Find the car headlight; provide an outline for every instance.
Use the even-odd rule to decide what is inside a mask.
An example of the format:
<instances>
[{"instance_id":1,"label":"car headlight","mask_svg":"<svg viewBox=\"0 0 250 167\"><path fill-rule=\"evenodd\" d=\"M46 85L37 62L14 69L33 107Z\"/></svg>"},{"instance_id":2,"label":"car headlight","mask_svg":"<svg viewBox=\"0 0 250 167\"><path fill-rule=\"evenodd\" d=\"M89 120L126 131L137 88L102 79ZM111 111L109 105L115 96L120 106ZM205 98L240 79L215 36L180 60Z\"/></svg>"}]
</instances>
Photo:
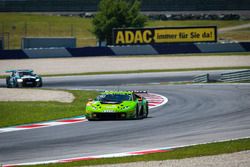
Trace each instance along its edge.
<instances>
[{"instance_id":1,"label":"car headlight","mask_svg":"<svg viewBox=\"0 0 250 167\"><path fill-rule=\"evenodd\" d=\"M39 79L38 77L36 80L37 82L41 80Z\"/></svg>"},{"instance_id":2,"label":"car headlight","mask_svg":"<svg viewBox=\"0 0 250 167\"><path fill-rule=\"evenodd\" d=\"M17 79L17 82L23 82L23 79Z\"/></svg>"}]
</instances>

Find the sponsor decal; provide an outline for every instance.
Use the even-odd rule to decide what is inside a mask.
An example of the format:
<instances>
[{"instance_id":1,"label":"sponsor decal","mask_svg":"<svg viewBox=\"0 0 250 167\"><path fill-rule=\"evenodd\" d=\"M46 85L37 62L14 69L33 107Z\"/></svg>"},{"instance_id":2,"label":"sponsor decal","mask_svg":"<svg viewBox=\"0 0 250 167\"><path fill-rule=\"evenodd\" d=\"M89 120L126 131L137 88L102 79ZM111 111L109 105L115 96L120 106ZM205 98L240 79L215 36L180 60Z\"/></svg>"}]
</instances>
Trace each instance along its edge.
<instances>
[{"instance_id":1,"label":"sponsor decal","mask_svg":"<svg viewBox=\"0 0 250 167\"><path fill-rule=\"evenodd\" d=\"M215 26L201 26L199 27L171 27L149 28L137 28L117 29L113 29L113 44L116 45L130 45L151 44L173 43L199 42L217 42L217 27Z\"/></svg>"}]
</instances>

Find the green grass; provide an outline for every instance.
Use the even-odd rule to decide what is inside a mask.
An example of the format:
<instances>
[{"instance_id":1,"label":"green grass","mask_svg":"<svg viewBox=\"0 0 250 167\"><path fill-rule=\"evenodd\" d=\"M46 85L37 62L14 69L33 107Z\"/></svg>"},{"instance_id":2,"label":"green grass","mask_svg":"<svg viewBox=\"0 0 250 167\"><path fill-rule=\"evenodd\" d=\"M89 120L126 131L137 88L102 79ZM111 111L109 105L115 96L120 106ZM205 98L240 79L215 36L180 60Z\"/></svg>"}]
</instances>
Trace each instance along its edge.
<instances>
[{"instance_id":1,"label":"green grass","mask_svg":"<svg viewBox=\"0 0 250 167\"><path fill-rule=\"evenodd\" d=\"M71 92L75 96L75 100L71 103L49 102L0 102L0 109L1 107L0 116L0 127L4 127L23 124L53 120L72 117L82 115L84 115L85 109L85 105L88 99L88 98L92 98L96 96L98 92L92 91L87 91L71 90L73 91L68 91Z\"/></svg>"},{"instance_id":2,"label":"green grass","mask_svg":"<svg viewBox=\"0 0 250 167\"><path fill-rule=\"evenodd\" d=\"M237 40L242 41L249 41L250 39L250 28L242 28L244 29L239 29L226 32L223 33L222 38L227 39Z\"/></svg>"},{"instance_id":3,"label":"green grass","mask_svg":"<svg viewBox=\"0 0 250 167\"><path fill-rule=\"evenodd\" d=\"M88 46L92 46L96 45L96 41L95 37L91 32L93 28L92 23L92 19L89 19L77 17L55 16L34 14L16 13L0 13L0 32L6 32L10 33L9 42L9 48L16 48L16 49L21 47L21 38L26 36L29 37L64 37L75 36L77 39L77 47ZM191 20L187 21L150 21L145 25L148 27L152 27L167 26L171 27L176 26L195 26L216 25L220 28L233 26L250 23L250 21L235 20L231 21L225 21L195 20ZM231 38L230 35L219 34L219 38ZM238 32L239 37L237 37L237 41L241 38L245 39L245 37L242 33ZM249 29L245 31L249 33ZM7 45L7 42L4 43Z\"/></svg>"},{"instance_id":4,"label":"green grass","mask_svg":"<svg viewBox=\"0 0 250 167\"><path fill-rule=\"evenodd\" d=\"M216 143L204 144L194 146L186 147L175 149L169 152L161 153L157 153L145 155L131 156L127 157L113 158L107 158L92 160L84 161L80 161L71 163L59 164L35 165L32 166L40 167L68 167L93 165L112 164L125 163L143 161L157 161L164 160L181 159L195 157L206 156L217 155L227 153L232 153L241 151L250 150L250 139L248 138L246 139L242 139L230 141L220 142Z\"/></svg>"},{"instance_id":5,"label":"green grass","mask_svg":"<svg viewBox=\"0 0 250 167\"><path fill-rule=\"evenodd\" d=\"M221 39L229 40L244 41L249 41L250 39L250 30L246 31L233 31L227 32L221 35L220 36Z\"/></svg>"},{"instance_id":6,"label":"green grass","mask_svg":"<svg viewBox=\"0 0 250 167\"><path fill-rule=\"evenodd\" d=\"M158 26L156 27L163 26L169 27L186 26L204 26L211 25L219 27L217 28L222 28L234 26L250 23L250 21L236 20L201 20L177 20L173 21L149 21L147 24L147 26L152 27Z\"/></svg>"},{"instance_id":7,"label":"green grass","mask_svg":"<svg viewBox=\"0 0 250 167\"><path fill-rule=\"evenodd\" d=\"M10 13L0 13L0 32L6 32L10 33L9 42L9 48L13 48L17 49L21 47L21 38L25 36L30 37L69 37L73 36L77 38L77 47L95 45L96 41L94 36L91 32L92 26L91 19L82 18L78 17L53 16L45 15L32 14ZM7 45L7 42L4 43Z\"/></svg>"}]
</instances>

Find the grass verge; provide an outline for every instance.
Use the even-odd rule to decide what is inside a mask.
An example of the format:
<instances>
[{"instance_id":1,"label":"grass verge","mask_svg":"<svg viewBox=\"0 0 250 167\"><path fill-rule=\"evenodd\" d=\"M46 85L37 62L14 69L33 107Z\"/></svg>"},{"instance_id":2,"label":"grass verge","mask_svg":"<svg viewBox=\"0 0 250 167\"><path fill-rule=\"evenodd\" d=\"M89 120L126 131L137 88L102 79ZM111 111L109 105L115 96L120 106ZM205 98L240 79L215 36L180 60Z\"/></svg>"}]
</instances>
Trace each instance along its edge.
<instances>
[{"instance_id":1,"label":"grass verge","mask_svg":"<svg viewBox=\"0 0 250 167\"><path fill-rule=\"evenodd\" d=\"M0 116L0 127L4 127L30 123L46 121L67 118L82 115L84 115L85 109L85 105L88 99L88 98L92 98L96 96L98 92L93 91L89 91L69 90L71 91L67 91L71 93L75 96L75 100L71 103L49 102L0 102L0 109L1 107Z\"/></svg>"},{"instance_id":2,"label":"grass verge","mask_svg":"<svg viewBox=\"0 0 250 167\"><path fill-rule=\"evenodd\" d=\"M247 139L243 139L221 142L216 143L204 144L180 148L175 149L169 152L151 154L134 156L125 157L113 158L106 158L75 162L62 164L58 163L56 164L38 165L34 165L32 166L41 167L68 167L94 165L112 164L125 163L133 162L146 161L157 161L164 160L179 159L195 157L206 156L216 155L228 153L232 153L241 151L250 150L250 140L248 137Z\"/></svg>"}]
</instances>

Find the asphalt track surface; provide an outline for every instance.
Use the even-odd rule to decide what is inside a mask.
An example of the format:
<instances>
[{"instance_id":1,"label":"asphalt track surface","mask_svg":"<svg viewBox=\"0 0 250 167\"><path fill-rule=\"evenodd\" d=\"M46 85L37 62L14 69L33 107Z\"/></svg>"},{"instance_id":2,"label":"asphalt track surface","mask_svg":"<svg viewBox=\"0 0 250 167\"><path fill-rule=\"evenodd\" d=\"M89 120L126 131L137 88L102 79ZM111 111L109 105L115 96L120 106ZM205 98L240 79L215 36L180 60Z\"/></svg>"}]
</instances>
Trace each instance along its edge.
<instances>
[{"instance_id":1,"label":"asphalt track surface","mask_svg":"<svg viewBox=\"0 0 250 167\"><path fill-rule=\"evenodd\" d=\"M44 78L45 86L45 87L54 88L52 87L59 88L69 88L67 89L78 88L84 86L90 86L88 85L97 86L122 85L135 84L152 84L166 82L192 81L194 77L195 76L203 74L209 73L211 79L217 79L219 78L221 73L231 72L236 70L218 70L216 71L198 71L176 72L163 72L143 73L121 74L95 75L83 76L79 76L57 77L50 77Z\"/></svg>"},{"instance_id":2,"label":"asphalt track surface","mask_svg":"<svg viewBox=\"0 0 250 167\"><path fill-rule=\"evenodd\" d=\"M142 73L120 74L115 74L93 75L74 76L50 77L43 77L43 86L49 88L59 88L78 89L79 87L92 85L93 86L125 85L132 84L152 84L166 82L172 82L189 81L191 82L194 78L195 76L209 73L210 75L210 79L216 79L220 78L220 74L228 72L238 71L240 70L212 70L208 71L196 71L168 72L164 72ZM6 83L5 79L0 79L0 87L6 87Z\"/></svg>"},{"instance_id":3,"label":"asphalt track surface","mask_svg":"<svg viewBox=\"0 0 250 167\"><path fill-rule=\"evenodd\" d=\"M158 108L151 109L149 115L149 119L139 120L109 121L101 121L85 122L62 126L4 133L0 134L0 163L4 164L43 161L83 156L100 155L104 154L126 152L164 147L168 147L210 142L229 139L250 137L250 126L249 122L250 118L250 84L220 84L198 85L150 85L132 86L127 85L119 86L88 86L82 85L75 86L73 85L63 84L58 87L73 89L95 89L100 90L113 89L138 90L146 90L150 92L160 94L168 98L168 103ZM46 86L49 88L56 88L56 86Z\"/></svg>"}]
</instances>

